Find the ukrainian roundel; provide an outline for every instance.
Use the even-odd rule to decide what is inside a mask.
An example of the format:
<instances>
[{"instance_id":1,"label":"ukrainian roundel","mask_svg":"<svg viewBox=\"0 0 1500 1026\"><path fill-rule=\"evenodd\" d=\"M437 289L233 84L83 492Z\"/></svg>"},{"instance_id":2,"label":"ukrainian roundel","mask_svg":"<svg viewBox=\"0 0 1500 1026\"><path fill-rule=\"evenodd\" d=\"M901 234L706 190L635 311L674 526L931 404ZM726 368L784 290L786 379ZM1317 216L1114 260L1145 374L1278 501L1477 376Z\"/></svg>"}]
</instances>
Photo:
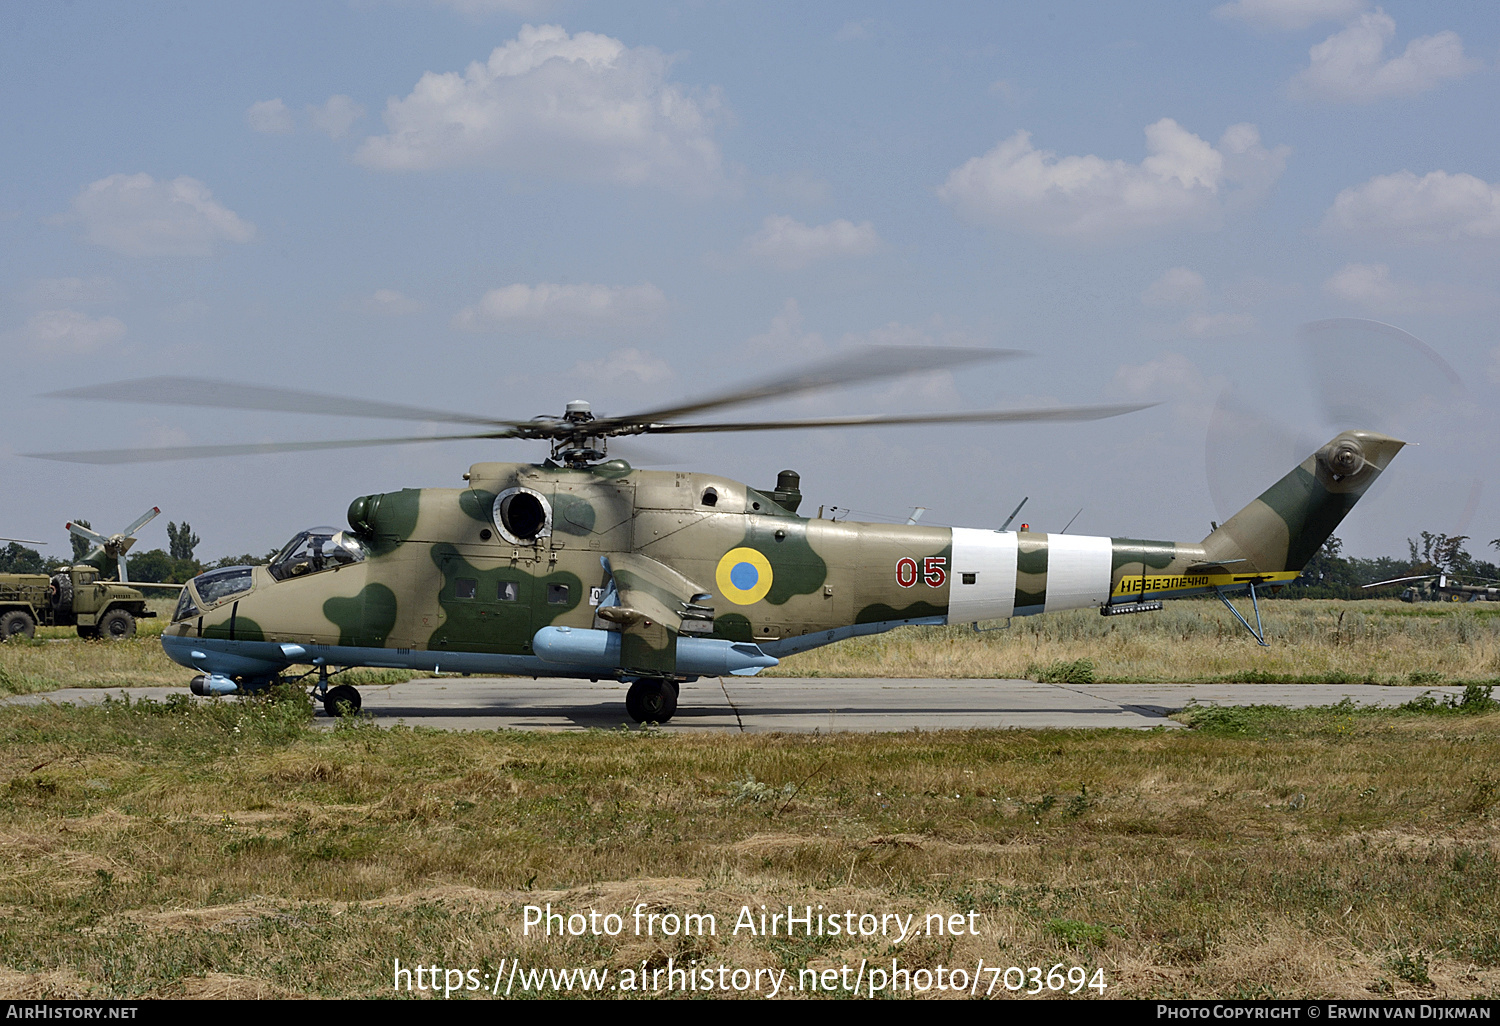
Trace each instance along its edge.
<instances>
[{"instance_id":1,"label":"ukrainian roundel","mask_svg":"<svg viewBox=\"0 0 1500 1026\"><path fill-rule=\"evenodd\" d=\"M720 593L731 602L740 605L748 605L759 601L766 596L772 586L773 572L770 563L762 553L752 548L740 547L727 552L719 561L716 572L716 580Z\"/></svg>"}]
</instances>

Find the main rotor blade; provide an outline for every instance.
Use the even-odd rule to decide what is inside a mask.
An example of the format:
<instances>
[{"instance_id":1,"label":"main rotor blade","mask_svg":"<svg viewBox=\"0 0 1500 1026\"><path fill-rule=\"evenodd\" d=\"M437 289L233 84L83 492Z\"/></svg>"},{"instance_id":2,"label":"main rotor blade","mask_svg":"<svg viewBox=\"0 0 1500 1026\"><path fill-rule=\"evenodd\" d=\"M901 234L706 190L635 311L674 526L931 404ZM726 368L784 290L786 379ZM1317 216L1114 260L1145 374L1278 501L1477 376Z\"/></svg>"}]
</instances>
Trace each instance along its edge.
<instances>
[{"instance_id":1,"label":"main rotor blade","mask_svg":"<svg viewBox=\"0 0 1500 1026\"><path fill-rule=\"evenodd\" d=\"M948 414L883 416L865 415L797 420L700 424L652 424L643 426L644 433L732 432L824 428L962 423L1051 422L1088 421L1117 416L1159 405L1155 403L1138 404L1064 407L998 411L975 411Z\"/></svg>"},{"instance_id":2,"label":"main rotor blade","mask_svg":"<svg viewBox=\"0 0 1500 1026\"><path fill-rule=\"evenodd\" d=\"M47 544L46 542L4 537L0 537L0 542L10 542L19 544L34 545L43 545Z\"/></svg>"},{"instance_id":3,"label":"main rotor blade","mask_svg":"<svg viewBox=\"0 0 1500 1026\"><path fill-rule=\"evenodd\" d=\"M497 432L442 436L428 436L307 442L290 442L122 449L20 454L27 457L59 461L103 465L169 461L236 456L366 447L448 441L510 438L519 436L510 432Z\"/></svg>"},{"instance_id":4,"label":"main rotor blade","mask_svg":"<svg viewBox=\"0 0 1500 1026\"><path fill-rule=\"evenodd\" d=\"M938 370L984 361L1022 357L1029 354L1015 350L950 347L919 347L891 346L865 348L812 365L791 373L717 395L627 416L602 418L605 423L620 424L651 422L768 398L784 398L841 385L871 381L918 372Z\"/></svg>"},{"instance_id":5,"label":"main rotor blade","mask_svg":"<svg viewBox=\"0 0 1500 1026\"><path fill-rule=\"evenodd\" d=\"M139 529L160 514L160 508L154 507L120 532L120 533L128 538L134 535L138 529Z\"/></svg>"},{"instance_id":6,"label":"main rotor blade","mask_svg":"<svg viewBox=\"0 0 1500 1026\"><path fill-rule=\"evenodd\" d=\"M501 420L456 412L307 392L294 389L241 384L218 380L188 377L163 376L74 388L48 393L44 397L94 400L154 405L171 405L369 418L472 424L488 426L516 426L525 422Z\"/></svg>"}]
</instances>

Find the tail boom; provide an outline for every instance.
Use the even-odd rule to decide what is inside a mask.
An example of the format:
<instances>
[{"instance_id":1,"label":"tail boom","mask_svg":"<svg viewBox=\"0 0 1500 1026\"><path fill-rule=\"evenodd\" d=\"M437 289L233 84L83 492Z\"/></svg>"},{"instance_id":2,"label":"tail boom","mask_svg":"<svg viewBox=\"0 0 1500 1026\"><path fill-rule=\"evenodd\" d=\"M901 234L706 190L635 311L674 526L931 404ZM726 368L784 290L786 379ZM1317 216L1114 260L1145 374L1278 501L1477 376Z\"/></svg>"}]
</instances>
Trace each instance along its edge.
<instances>
[{"instance_id":1,"label":"tail boom","mask_svg":"<svg viewBox=\"0 0 1500 1026\"><path fill-rule=\"evenodd\" d=\"M1405 443L1373 432L1346 431L1322 447L1200 543L953 529L952 572L947 620L956 623L1165 598L1241 591L1252 585L1276 588L1292 582Z\"/></svg>"}]
</instances>

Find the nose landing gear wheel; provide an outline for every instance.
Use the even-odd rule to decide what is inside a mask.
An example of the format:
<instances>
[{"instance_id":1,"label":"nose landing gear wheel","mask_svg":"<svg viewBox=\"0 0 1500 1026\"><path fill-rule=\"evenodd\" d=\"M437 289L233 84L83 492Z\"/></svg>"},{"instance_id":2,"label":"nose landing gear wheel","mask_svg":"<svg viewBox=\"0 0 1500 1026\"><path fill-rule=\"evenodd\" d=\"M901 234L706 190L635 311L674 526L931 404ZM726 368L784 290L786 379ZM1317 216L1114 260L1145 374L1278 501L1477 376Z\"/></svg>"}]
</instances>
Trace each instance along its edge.
<instances>
[{"instance_id":1,"label":"nose landing gear wheel","mask_svg":"<svg viewBox=\"0 0 1500 1026\"><path fill-rule=\"evenodd\" d=\"M631 684L626 697L627 711L633 720L642 723L649 722L664 723L670 720L677 710L678 687L674 682L648 679L640 679Z\"/></svg>"},{"instance_id":2,"label":"nose landing gear wheel","mask_svg":"<svg viewBox=\"0 0 1500 1026\"><path fill-rule=\"evenodd\" d=\"M361 697L357 689L350 685L340 685L328 690L323 698L323 702L326 714L335 717L358 714L362 705Z\"/></svg>"}]
</instances>

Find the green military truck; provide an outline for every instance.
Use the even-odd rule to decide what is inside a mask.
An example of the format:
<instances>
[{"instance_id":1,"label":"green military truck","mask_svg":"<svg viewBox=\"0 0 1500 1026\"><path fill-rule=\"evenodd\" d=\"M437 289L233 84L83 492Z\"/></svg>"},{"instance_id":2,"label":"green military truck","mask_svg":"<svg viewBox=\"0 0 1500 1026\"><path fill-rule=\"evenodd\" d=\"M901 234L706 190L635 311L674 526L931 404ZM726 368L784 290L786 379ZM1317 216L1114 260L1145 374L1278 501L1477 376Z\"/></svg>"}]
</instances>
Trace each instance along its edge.
<instances>
[{"instance_id":1,"label":"green military truck","mask_svg":"<svg viewBox=\"0 0 1500 1026\"><path fill-rule=\"evenodd\" d=\"M137 619L155 617L157 613L147 609L144 596L140 590L111 581L101 581L98 568L87 565L77 565L50 576L43 574L0 574L0 642L19 635L33 637L37 626L75 626L80 637L119 640L134 636Z\"/></svg>"}]
</instances>

